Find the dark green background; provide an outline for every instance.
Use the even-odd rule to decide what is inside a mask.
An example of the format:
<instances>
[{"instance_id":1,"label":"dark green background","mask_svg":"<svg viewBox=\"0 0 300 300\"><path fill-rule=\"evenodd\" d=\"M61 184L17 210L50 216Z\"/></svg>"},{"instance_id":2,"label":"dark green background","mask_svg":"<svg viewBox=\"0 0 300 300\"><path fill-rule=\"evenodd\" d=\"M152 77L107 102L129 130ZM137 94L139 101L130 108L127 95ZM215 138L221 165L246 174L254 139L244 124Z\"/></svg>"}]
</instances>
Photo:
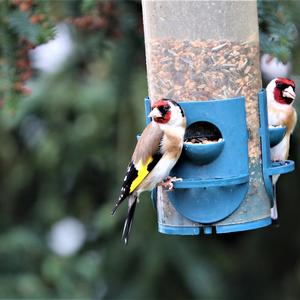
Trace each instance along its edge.
<instances>
[{"instance_id":1,"label":"dark green background","mask_svg":"<svg viewBox=\"0 0 300 300\"><path fill-rule=\"evenodd\" d=\"M0 125L0 298L22 298L172 299L300 299L300 229L299 220L300 208L299 167L295 172L281 177L277 189L279 204L280 226L248 232L215 236L201 236L183 237L162 235L157 232L156 214L147 195L143 196L137 208L133 231L129 245L125 247L121 241L122 226L127 210L125 204L113 218L110 212L118 195L124 172L136 140L136 133L141 131L144 125L143 97L147 95L146 76L140 2L116 1L116 16L120 35L114 38L110 32L83 31L70 26L75 46L74 54L64 64L61 71L51 75L36 74L32 81L33 96L21 100L15 115L1 113ZM74 255L67 257L57 256L47 247L47 236L53 224L67 216L78 218L86 227L87 239L82 248ZM82 3L88 7L90 1L53 1L52 14L59 20L83 14ZM299 42L292 49L293 77L300 88L300 51ZM298 164L299 160L300 134L298 125L292 137L290 157ZM285 8L296 25L300 27L299 2L285 2ZM39 126L32 128L27 126L29 120L35 120ZM28 135L33 143L28 142Z\"/></svg>"}]
</instances>

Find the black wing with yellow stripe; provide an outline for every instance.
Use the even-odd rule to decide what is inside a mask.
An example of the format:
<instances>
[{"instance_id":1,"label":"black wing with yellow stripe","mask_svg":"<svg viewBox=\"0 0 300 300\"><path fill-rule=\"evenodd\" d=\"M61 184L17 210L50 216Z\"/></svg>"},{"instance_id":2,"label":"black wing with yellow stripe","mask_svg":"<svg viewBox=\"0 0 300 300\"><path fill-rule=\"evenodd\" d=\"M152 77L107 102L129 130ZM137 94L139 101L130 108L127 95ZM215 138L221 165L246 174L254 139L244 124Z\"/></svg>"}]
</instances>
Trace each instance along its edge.
<instances>
[{"instance_id":1,"label":"black wing with yellow stripe","mask_svg":"<svg viewBox=\"0 0 300 300\"><path fill-rule=\"evenodd\" d=\"M152 156L151 156L144 164L141 159L136 165L132 161L128 166L127 170L121 189L121 193L118 200L115 205L114 210L113 208L112 214L114 214L119 205L131 194L134 192L134 191L145 178L148 175L158 162L162 156L162 155L159 151Z\"/></svg>"}]
</instances>

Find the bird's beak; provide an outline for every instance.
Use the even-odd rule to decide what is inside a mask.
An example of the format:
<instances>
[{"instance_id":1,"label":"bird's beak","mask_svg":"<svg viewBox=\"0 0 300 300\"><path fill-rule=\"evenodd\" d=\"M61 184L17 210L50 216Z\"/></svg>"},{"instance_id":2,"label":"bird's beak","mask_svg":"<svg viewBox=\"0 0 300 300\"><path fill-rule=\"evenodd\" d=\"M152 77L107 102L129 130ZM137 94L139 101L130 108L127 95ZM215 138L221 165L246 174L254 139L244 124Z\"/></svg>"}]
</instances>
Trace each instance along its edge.
<instances>
[{"instance_id":1,"label":"bird's beak","mask_svg":"<svg viewBox=\"0 0 300 300\"><path fill-rule=\"evenodd\" d=\"M283 97L290 98L294 100L296 97L296 95L292 87L290 85L289 87L283 90L282 95Z\"/></svg>"},{"instance_id":2,"label":"bird's beak","mask_svg":"<svg viewBox=\"0 0 300 300\"><path fill-rule=\"evenodd\" d=\"M155 107L150 113L148 116L148 117L153 118L158 118L162 117L162 115L160 111L159 112L158 108Z\"/></svg>"}]
</instances>

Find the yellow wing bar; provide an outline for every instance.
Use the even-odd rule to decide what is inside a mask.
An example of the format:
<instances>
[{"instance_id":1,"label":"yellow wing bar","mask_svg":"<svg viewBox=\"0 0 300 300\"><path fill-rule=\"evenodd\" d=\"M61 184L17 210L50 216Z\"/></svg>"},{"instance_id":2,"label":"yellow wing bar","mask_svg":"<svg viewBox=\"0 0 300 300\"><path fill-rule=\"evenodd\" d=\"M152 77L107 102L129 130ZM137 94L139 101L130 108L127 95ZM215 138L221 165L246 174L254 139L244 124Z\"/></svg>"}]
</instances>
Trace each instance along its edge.
<instances>
[{"instance_id":1,"label":"yellow wing bar","mask_svg":"<svg viewBox=\"0 0 300 300\"><path fill-rule=\"evenodd\" d=\"M143 180L149 173L148 169L147 168L149 164L153 161L153 159L151 156L144 165L141 160L138 163L136 167L136 168L138 171L137 177L135 179L132 183L130 187L130 193L132 193L136 188Z\"/></svg>"}]
</instances>

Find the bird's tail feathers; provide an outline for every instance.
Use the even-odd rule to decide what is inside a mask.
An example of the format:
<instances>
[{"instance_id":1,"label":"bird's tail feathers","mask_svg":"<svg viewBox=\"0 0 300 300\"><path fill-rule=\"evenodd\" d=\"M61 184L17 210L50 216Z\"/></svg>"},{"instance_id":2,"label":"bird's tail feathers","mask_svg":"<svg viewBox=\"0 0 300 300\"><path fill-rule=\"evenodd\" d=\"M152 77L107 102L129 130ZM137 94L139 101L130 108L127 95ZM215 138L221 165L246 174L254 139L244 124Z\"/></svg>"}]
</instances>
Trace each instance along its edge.
<instances>
[{"instance_id":1,"label":"bird's tail feathers","mask_svg":"<svg viewBox=\"0 0 300 300\"><path fill-rule=\"evenodd\" d=\"M114 215L119 206L123 201L125 199L119 199L116 203L114 208L112 210L111 214Z\"/></svg>"},{"instance_id":2,"label":"bird's tail feathers","mask_svg":"<svg viewBox=\"0 0 300 300\"><path fill-rule=\"evenodd\" d=\"M128 204L128 214L126 219L124 225L122 236L122 238L127 245L129 237L133 221L134 214L136 206L137 200L137 196L135 195L131 195L133 196L130 196Z\"/></svg>"},{"instance_id":3,"label":"bird's tail feathers","mask_svg":"<svg viewBox=\"0 0 300 300\"><path fill-rule=\"evenodd\" d=\"M114 215L120 204L126 199L127 195L125 195L122 193L119 198L117 202L116 201L115 206L112 211L111 214Z\"/></svg>"}]
</instances>

